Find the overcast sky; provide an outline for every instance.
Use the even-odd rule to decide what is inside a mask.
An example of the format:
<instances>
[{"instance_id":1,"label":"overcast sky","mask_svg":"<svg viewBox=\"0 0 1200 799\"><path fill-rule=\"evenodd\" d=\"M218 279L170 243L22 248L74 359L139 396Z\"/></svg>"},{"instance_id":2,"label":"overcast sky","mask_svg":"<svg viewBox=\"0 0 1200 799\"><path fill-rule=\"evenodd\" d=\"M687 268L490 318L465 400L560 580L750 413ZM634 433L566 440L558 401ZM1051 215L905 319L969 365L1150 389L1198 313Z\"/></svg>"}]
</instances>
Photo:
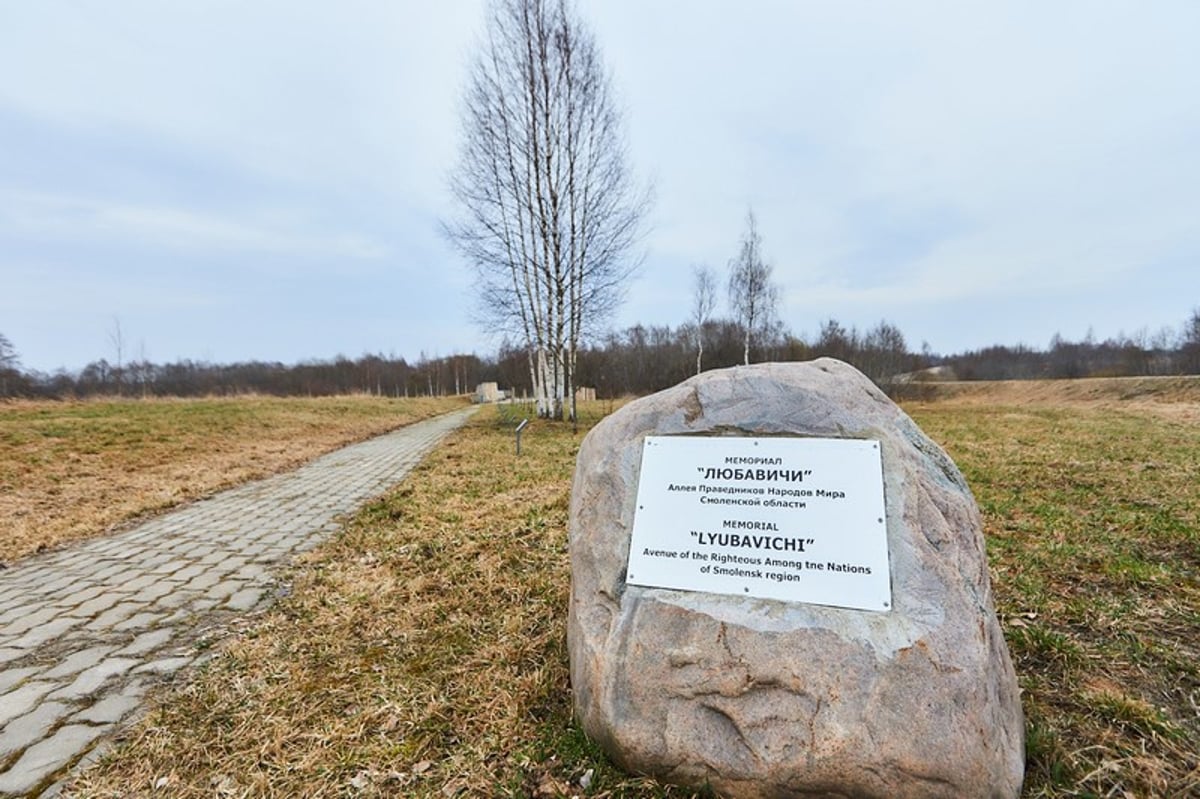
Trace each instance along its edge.
<instances>
[{"instance_id":1,"label":"overcast sky","mask_svg":"<svg viewBox=\"0 0 1200 799\"><path fill-rule=\"evenodd\" d=\"M866 329L884 318L900 326L912 347L947 353L999 343L1045 346L1056 331L1071 339L1180 326L1200 300L1200 2L708 2L665 0L579 0L579 10L596 32L624 110L634 169L656 192L642 270L615 324L679 324L687 318L694 263L725 271L752 206L782 295L781 316L793 333L811 338L827 317ZM450 208L446 177L455 162L462 78L484 22L482 1L15 0L0 3L0 327L30 369L76 368L115 353L109 337L119 319L127 358L300 361L373 352L408 357L494 351L498 342L470 323L470 272L437 232Z\"/></svg>"}]
</instances>

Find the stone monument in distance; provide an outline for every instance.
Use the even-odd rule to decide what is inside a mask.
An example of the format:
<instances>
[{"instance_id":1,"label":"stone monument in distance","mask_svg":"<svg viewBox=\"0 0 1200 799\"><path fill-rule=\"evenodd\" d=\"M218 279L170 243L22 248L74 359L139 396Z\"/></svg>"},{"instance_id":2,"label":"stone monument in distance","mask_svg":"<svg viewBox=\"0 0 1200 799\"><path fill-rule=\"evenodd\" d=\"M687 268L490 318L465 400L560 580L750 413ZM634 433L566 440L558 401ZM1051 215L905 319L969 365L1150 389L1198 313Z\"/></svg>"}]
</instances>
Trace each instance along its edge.
<instances>
[{"instance_id":1,"label":"stone monument in distance","mask_svg":"<svg viewBox=\"0 0 1200 799\"><path fill-rule=\"evenodd\" d=\"M1018 797L1023 779L1025 735L1017 683L993 604L979 513L963 478L949 457L861 373L840 361L823 359L806 363L768 364L712 371L624 407L595 426L581 445L570 503L571 594L568 633L575 711L585 731L624 769L734 797Z\"/></svg>"}]
</instances>

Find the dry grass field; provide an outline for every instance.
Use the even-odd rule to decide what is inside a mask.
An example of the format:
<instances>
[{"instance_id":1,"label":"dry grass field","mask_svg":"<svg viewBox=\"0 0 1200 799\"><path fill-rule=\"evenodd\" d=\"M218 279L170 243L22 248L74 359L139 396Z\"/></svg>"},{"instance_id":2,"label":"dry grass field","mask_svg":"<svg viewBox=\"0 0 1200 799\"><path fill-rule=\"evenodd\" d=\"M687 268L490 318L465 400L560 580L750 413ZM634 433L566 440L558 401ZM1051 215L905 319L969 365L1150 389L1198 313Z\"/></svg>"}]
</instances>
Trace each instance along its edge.
<instances>
[{"instance_id":1,"label":"dry grass field","mask_svg":"<svg viewBox=\"0 0 1200 799\"><path fill-rule=\"evenodd\" d=\"M1054 407L1074 407L1085 405L1089 407L1163 414L1200 421L1200 376L1145 376L1144 377L1090 378L1071 380L1020 380L977 382L914 382L902 388L907 398L915 405L922 400L991 406L1008 406L1032 404Z\"/></svg>"},{"instance_id":2,"label":"dry grass field","mask_svg":"<svg viewBox=\"0 0 1200 799\"><path fill-rule=\"evenodd\" d=\"M570 479L580 437L565 426L533 423L524 435L524 456L514 457L511 427L490 409L432 454L403 487L365 509L331 543L310 554L293 570L291 595L224 642L207 666L169 691L123 745L75 783L74 794L90 797L336 796L683 797L691 793L619 774L572 723L565 642L567 587L566 521ZM983 509L998 607L1022 686L1028 733L1027 797L1179 797L1200 795L1200 430L1195 402L1180 400L1167 410L1118 397L1079 399L1063 383L1059 392L1040 386L1038 400L972 397L906 406L915 419L953 454Z\"/></svg>"},{"instance_id":3,"label":"dry grass field","mask_svg":"<svg viewBox=\"0 0 1200 799\"><path fill-rule=\"evenodd\" d=\"M964 473L983 511L997 604L1022 688L1027 728L1027 796L1151 797L1200 796L1200 404L1129 401L1124 408L1110 398L1100 403L1047 400L1008 405L946 402L907 408L923 427L950 452Z\"/></svg>"},{"instance_id":4,"label":"dry grass field","mask_svg":"<svg viewBox=\"0 0 1200 799\"><path fill-rule=\"evenodd\" d=\"M94 400L79 402L0 402L0 563L101 533L138 516L166 509L218 490L293 467L335 448L450 409L463 401L431 399L393 400L363 396L305 399L250 397L185 400Z\"/></svg>"}]
</instances>

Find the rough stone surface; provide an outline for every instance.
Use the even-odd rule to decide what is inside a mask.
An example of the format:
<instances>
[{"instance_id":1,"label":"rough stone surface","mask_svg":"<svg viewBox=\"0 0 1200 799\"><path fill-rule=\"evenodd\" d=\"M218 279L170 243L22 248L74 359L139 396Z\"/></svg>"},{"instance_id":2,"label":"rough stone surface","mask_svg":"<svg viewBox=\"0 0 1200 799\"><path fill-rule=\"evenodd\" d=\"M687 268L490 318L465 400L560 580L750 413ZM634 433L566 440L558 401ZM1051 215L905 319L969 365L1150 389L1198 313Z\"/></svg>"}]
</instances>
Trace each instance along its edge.
<instances>
[{"instance_id":1,"label":"rough stone surface","mask_svg":"<svg viewBox=\"0 0 1200 799\"><path fill-rule=\"evenodd\" d=\"M597 425L581 445L572 496L570 540L572 587L568 635L576 712L585 730L624 768L687 786L707 785L730 797L1017 797L1023 778L1023 721L1016 679L994 610L978 509L960 473L946 454L862 374L840 361L825 359L803 364L769 364L714 371L627 406ZM630 586L624 582L643 439L649 434L785 435L876 439L882 442L893 611L878 613L780 601Z\"/></svg>"},{"instance_id":2,"label":"rough stone surface","mask_svg":"<svg viewBox=\"0 0 1200 799\"><path fill-rule=\"evenodd\" d=\"M19 795L30 791L51 776L60 768L86 749L92 742L104 732L104 728L82 725L69 725L61 728L52 735L27 749L12 768L0 774L0 795L9 794Z\"/></svg>"}]
</instances>

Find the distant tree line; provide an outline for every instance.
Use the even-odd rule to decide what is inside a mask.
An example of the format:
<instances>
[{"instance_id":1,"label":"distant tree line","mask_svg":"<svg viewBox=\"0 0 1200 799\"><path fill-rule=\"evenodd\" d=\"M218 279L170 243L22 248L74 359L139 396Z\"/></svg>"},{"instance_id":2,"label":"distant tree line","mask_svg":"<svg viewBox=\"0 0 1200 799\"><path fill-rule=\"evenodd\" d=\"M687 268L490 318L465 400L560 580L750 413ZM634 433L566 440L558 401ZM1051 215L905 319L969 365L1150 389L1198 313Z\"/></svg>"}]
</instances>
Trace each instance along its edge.
<instances>
[{"instance_id":1,"label":"distant tree line","mask_svg":"<svg viewBox=\"0 0 1200 799\"><path fill-rule=\"evenodd\" d=\"M1166 328L1153 335L1143 331L1098 341L1089 333L1082 341L1070 341L1056 334L1045 351L1024 346L993 346L952 356L934 359L936 363L949 366L959 380L1067 379L1092 377L1148 376L1200 374L1200 309L1196 309L1180 333Z\"/></svg>"},{"instance_id":2,"label":"distant tree line","mask_svg":"<svg viewBox=\"0 0 1200 799\"><path fill-rule=\"evenodd\" d=\"M496 379L494 361L467 354L430 358L423 356L414 363L396 357L365 355L355 359L340 357L330 361L308 361L293 365L258 361L228 364L218 364L185 360L160 365L146 361L131 361L118 368L105 358L88 364L78 372L61 371L51 374L0 369L0 396L15 396L56 398L104 396L149 397L184 397L253 394L284 396L318 396L362 394L396 397L442 396L472 393L480 382Z\"/></svg>"},{"instance_id":3,"label":"distant tree line","mask_svg":"<svg viewBox=\"0 0 1200 799\"><path fill-rule=\"evenodd\" d=\"M276 362L250 362L225 365L185 360L163 365L139 359L117 366L102 358L76 372L60 371L54 374L24 371L12 342L0 333L0 397L195 396L256 393L285 396L314 396L358 393L397 397L438 396L473 393L479 383L495 381L519 397L534 397L526 349L505 341L494 356L456 355L429 358L423 354L414 364L394 356L372 355L287 365ZM1041 379L1200 374L1200 307L1178 331L1166 328L1153 335L1143 332L1098 341L1090 334L1077 343L1056 335L1046 349L998 345L951 356L911 350L898 327L884 320L864 332L829 318L810 342L792 334L777 320L750 340L749 361L798 361L830 356L852 364L885 389L899 376L921 380L921 370L945 366L959 380ZM578 386L594 387L601 398L646 394L677 384L695 374L700 347L705 370L740 365L747 360L745 325L733 319L714 318L707 311L676 327L636 325L608 333L580 349L578 356Z\"/></svg>"},{"instance_id":4,"label":"distant tree line","mask_svg":"<svg viewBox=\"0 0 1200 799\"><path fill-rule=\"evenodd\" d=\"M582 385L595 386L600 397L650 393L674 385L696 374L697 346L703 346L705 370L741 365L747 361L745 326L730 319L715 319L704 323L699 329L691 322L676 327L635 325L624 330L611 332L601 341L580 351L580 379ZM815 341L807 342L786 331L778 322L751 340L749 361L798 361L827 356L841 359L853 364L878 383L883 384L893 375L918 369L926 362L923 356L909 352L902 334L894 325L884 322L865 332L843 326L834 319L823 324Z\"/></svg>"}]
</instances>

